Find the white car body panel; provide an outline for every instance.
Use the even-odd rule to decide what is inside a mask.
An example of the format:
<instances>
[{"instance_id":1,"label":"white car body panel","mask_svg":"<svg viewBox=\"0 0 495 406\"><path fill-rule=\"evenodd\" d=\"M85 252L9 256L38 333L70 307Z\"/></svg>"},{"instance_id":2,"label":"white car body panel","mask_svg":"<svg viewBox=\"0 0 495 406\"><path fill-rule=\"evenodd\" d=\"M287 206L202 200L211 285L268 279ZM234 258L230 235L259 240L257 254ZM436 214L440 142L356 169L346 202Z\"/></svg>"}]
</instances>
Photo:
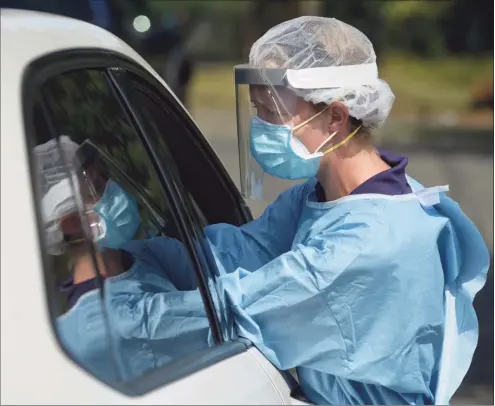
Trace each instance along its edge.
<instances>
[{"instance_id":1,"label":"white car body panel","mask_svg":"<svg viewBox=\"0 0 495 406\"><path fill-rule=\"evenodd\" d=\"M204 369L173 383L161 387L140 397L129 397L103 384L80 368L62 352L56 340L48 311L28 159L30 153L27 149L22 110L22 78L27 66L33 61L46 54L76 48L103 48L126 55L145 68L170 90L156 72L132 49L112 34L96 26L84 22L43 13L11 10L1 10L1 17L1 205L1 387L1 404L130 404L248 404L291 404L290 388L278 370L254 348ZM304 403L292 400L296 404Z\"/></svg>"}]
</instances>

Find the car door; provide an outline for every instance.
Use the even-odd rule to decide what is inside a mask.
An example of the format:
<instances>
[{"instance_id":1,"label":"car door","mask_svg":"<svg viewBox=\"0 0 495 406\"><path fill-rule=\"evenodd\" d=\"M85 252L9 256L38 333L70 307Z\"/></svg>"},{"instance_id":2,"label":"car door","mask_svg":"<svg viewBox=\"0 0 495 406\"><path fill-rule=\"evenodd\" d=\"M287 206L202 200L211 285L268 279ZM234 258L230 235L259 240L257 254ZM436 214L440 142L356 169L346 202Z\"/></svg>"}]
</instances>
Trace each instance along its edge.
<instances>
[{"instance_id":1,"label":"car door","mask_svg":"<svg viewBox=\"0 0 495 406\"><path fill-rule=\"evenodd\" d=\"M71 274L75 260L69 254L57 255L48 251L42 211L38 208L41 242L44 251L44 265L47 300L57 342L67 357L67 363L57 369L59 376L53 376L53 381L77 391L78 381L64 382L64 368L68 372L76 364L81 372L79 381L86 384L85 388L119 403L257 403L280 404L288 401L289 386L270 364L248 349L250 344L234 337L224 311L216 312L212 302L218 302L217 292L207 286L215 270L207 251L194 242L201 241L200 226L211 219L223 220L217 210L207 205L201 208L199 203L185 194L177 167L161 165L161 159L172 161L163 148L159 156L146 136L141 118L125 102L125 96L115 79L114 70L133 63L107 52L89 51L70 51L44 57L30 67L24 81L24 106L28 144L31 150L34 169L32 179L38 205L42 204L43 195L60 181L60 174L70 173L73 169L61 148L63 135L78 145L91 144L105 165L108 178L117 183L137 202L141 221L139 239L145 242L154 236L179 241L185 249L168 256L164 261L174 265L186 263L188 271L173 283L183 289L199 288L203 311L207 316L201 327L209 337L207 342L195 339L197 331L187 331L187 335L178 334L162 342L160 348L168 350L167 357L160 359L156 354L151 368L136 368L132 363L136 353L151 345L146 335L132 350L115 344L116 327L111 323L101 323L102 339L99 345L101 357L117 364L116 357L124 362L117 369L122 374L119 380L110 382L82 356L71 330L59 328L75 312L64 296L59 294L59 288ZM101 271L90 243L87 254L93 258L93 276L96 281L93 290L99 292L101 313L96 312L98 320L111 319L105 306L108 290L99 278ZM248 216L241 203L223 205L225 222L242 223ZM219 184L235 200L235 191L229 190L228 178L222 177ZM67 401L67 391L60 391L58 396L50 394L52 401ZM82 374L94 376L92 381L84 381ZM73 184L72 194L77 201L78 190ZM53 152L47 145L56 146ZM107 366L96 363L101 369Z\"/></svg>"}]
</instances>

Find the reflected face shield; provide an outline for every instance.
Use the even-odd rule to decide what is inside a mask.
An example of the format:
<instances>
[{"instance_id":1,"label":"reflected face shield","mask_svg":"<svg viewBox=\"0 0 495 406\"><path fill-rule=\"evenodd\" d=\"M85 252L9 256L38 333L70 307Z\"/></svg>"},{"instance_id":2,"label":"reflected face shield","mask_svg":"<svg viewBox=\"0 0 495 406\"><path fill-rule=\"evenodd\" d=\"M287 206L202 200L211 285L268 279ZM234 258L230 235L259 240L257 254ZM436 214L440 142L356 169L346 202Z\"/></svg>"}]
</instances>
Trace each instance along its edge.
<instances>
[{"instance_id":1,"label":"reflected face shield","mask_svg":"<svg viewBox=\"0 0 495 406\"><path fill-rule=\"evenodd\" d=\"M118 249L127 242L133 239L139 229L141 222L138 203L132 195L116 182L110 178L110 174L104 153L96 146L88 142L82 146L86 148L77 156L78 160L75 166L79 169L79 192L81 196L93 241L97 242L100 251L106 248Z\"/></svg>"}]
</instances>

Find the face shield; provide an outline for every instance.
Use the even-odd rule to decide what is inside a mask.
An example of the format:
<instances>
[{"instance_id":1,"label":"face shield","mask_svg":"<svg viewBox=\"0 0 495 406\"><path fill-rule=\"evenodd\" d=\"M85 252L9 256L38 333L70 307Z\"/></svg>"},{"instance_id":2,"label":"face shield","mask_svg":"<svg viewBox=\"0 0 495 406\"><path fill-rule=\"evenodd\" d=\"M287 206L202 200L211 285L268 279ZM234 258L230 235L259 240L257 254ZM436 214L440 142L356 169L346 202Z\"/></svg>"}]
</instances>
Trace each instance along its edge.
<instances>
[{"instance_id":1,"label":"face shield","mask_svg":"<svg viewBox=\"0 0 495 406\"><path fill-rule=\"evenodd\" d=\"M110 175L109 165L118 172L117 167L111 164L112 160L107 153L88 140L83 143L77 152L74 165L79 176L79 189L85 212L92 234L93 241L97 242L100 251L107 249L118 249L126 243L134 239L141 225L140 211L138 203L132 194L128 193L120 184L118 175L114 179Z\"/></svg>"},{"instance_id":2,"label":"face shield","mask_svg":"<svg viewBox=\"0 0 495 406\"><path fill-rule=\"evenodd\" d=\"M34 151L38 171L41 175L40 186L42 193L46 191L41 201L41 208L44 221L47 252L53 255L62 255L69 245L76 245L88 239L96 243L100 251L106 248L118 249L125 243L134 238L139 229L141 222L138 202L115 181L111 179L109 168L112 160L105 152L88 140L79 145L73 142L67 137L63 136L59 141L54 140L36 147Z\"/></svg>"},{"instance_id":3,"label":"face shield","mask_svg":"<svg viewBox=\"0 0 495 406\"><path fill-rule=\"evenodd\" d=\"M104 193L109 181L109 171L107 166L102 159L97 147L89 141L84 141L76 152L72 163L77 177L77 191L80 198L83 211L86 216L90 231L90 237L94 241L100 240L105 236L107 229L105 221L98 212L94 210Z\"/></svg>"},{"instance_id":4,"label":"face shield","mask_svg":"<svg viewBox=\"0 0 495 406\"><path fill-rule=\"evenodd\" d=\"M98 214L92 211L93 199L83 198L82 190L88 187L81 182L80 176L74 175L70 177L66 177L50 188L41 201L41 209L43 214L45 226L45 234L48 254L57 255L61 255L67 247L67 243L74 244L84 241L84 233L92 240L96 241L102 238L106 232L106 227L105 223ZM84 224L81 220L81 214L86 214L87 222Z\"/></svg>"},{"instance_id":5,"label":"face shield","mask_svg":"<svg viewBox=\"0 0 495 406\"><path fill-rule=\"evenodd\" d=\"M236 108L241 181L241 192L246 199L273 201L281 191L316 174L322 156L329 151L320 149L336 134L330 134L316 150L310 152L294 133L326 110L322 109L303 121L299 115L306 102L301 95L315 89L334 89L332 100L323 100L327 104L344 99L347 89L376 81L378 76L376 64L365 65L339 66L296 70L272 68L256 68L249 65L235 65Z\"/></svg>"},{"instance_id":6,"label":"face shield","mask_svg":"<svg viewBox=\"0 0 495 406\"><path fill-rule=\"evenodd\" d=\"M105 224L97 217L88 215L89 222L81 223L81 215L87 211L86 207L91 207L97 199L97 187L86 179L84 174L86 163L83 159L81 146L74 142L67 136L61 136L58 140L54 139L35 147L33 152L37 173L39 177L38 184L39 190L42 195L40 210L44 221L46 252L52 255L62 255L67 248L67 244L75 244L84 240L84 234L95 240L105 234Z\"/></svg>"}]
</instances>

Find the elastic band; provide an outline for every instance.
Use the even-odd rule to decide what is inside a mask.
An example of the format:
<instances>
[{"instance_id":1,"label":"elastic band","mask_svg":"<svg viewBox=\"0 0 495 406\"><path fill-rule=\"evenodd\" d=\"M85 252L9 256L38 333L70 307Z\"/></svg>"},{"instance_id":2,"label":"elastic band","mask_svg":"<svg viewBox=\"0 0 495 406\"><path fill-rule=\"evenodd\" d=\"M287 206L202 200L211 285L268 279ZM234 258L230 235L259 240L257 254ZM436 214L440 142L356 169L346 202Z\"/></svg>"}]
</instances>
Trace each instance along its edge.
<instances>
[{"instance_id":1,"label":"elastic band","mask_svg":"<svg viewBox=\"0 0 495 406\"><path fill-rule=\"evenodd\" d=\"M324 109L314 115L302 123L298 124L297 126L293 127L292 132L294 132L298 130L311 121L320 115L327 110L330 106L331 105L327 105ZM280 114L279 110L278 113ZM277 109L278 111L278 108Z\"/></svg>"},{"instance_id":2,"label":"elastic band","mask_svg":"<svg viewBox=\"0 0 495 406\"><path fill-rule=\"evenodd\" d=\"M354 136L359 130L362 126L361 124L359 127L358 127L342 141L323 152L323 155L333 151L338 148L344 144Z\"/></svg>"},{"instance_id":3,"label":"elastic band","mask_svg":"<svg viewBox=\"0 0 495 406\"><path fill-rule=\"evenodd\" d=\"M378 79L378 69L375 62L366 64L341 66L322 67L301 69L298 70L288 69L286 73L288 84L295 89L314 89L337 88L342 88L365 85L369 85L375 83Z\"/></svg>"},{"instance_id":4,"label":"elastic band","mask_svg":"<svg viewBox=\"0 0 495 406\"><path fill-rule=\"evenodd\" d=\"M332 139L337 133L337 131L336 131L333 133L318 146L314 152L314 154L318 153L323 146L324 145Z\"/></svg>"},{"instance_id":5,"label":"elastic band","mask_svg":"<svg viewBox=\"0 0 495 406\"><path fill-rule=\"evenodd\" d=\"M86 239L84 238L79 238L81 239L77 239L66 241L69 245L79 244L80 243L86 241Z\"/></svg>"}]
</instances>

